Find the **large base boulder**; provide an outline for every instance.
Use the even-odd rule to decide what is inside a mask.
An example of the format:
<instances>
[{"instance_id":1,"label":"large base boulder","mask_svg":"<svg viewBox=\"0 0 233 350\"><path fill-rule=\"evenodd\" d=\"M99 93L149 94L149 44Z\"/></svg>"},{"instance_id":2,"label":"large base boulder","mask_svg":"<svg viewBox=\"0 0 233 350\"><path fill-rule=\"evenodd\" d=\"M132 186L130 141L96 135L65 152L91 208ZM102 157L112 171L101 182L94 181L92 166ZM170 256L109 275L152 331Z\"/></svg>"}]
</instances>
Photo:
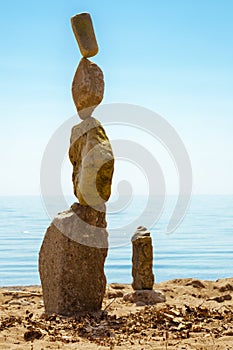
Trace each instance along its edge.
<instances>
[{"instance_id":1,"label":"large base boulder","mask_svg":"<svg viewBox=\"0 0 233 350\"><path fill-rule=\"evenodd\" d=\"M57 314L67 316L74 316L80 312L97 311L101 309L106 286L106 278L104 272L104 263L107 255L108 245L105 216L105 206L102 211L97 211L89 207L78 204L74 204L71 209L57 215L47 230L39 255L39 269L43 292L45 311L48 314Z\"/></svg>"}]
</instances>

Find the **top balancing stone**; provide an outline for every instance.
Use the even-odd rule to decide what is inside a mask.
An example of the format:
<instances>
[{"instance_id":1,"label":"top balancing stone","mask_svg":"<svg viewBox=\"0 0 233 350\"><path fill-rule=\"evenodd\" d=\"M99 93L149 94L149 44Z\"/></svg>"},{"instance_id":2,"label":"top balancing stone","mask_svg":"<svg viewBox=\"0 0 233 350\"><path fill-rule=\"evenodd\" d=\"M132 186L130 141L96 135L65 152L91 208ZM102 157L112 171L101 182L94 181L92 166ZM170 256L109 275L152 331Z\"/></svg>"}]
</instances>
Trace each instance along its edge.
<instances>
[{"instance_id":1,"label":"top balancing stone","mask_svg":"<svg viewBox=\"0 0 233 350\"><path fill-rule=\"evenodd\" d=\"M71 18L71 23L74 34L79 46L79 48L83 57L86 58L95 56L98 52L98 46L95 35L91 17L90 14L86 13L81 13Z\"/></svg>"}]
</instances>

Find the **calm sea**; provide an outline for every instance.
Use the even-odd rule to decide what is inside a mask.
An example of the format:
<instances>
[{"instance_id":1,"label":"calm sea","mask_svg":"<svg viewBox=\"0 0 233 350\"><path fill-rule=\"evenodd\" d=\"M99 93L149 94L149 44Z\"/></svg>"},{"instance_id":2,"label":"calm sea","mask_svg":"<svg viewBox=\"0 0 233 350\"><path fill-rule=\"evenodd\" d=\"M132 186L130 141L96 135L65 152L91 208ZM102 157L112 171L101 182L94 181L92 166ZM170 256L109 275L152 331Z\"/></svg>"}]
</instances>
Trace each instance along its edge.
<instances>
[{"instance_id":1,"label":"calm sea","mask_svg":"<svg viewBox=\"0 0 233 350\"><path fill-rule=\"evenodd\" d=\"M233 196L194 196L187 214L179 228L172 235L165 235L165 229L170 217L174 198L169 197L165 211L161 218L150 230L153 238L154 254L154 271L157 282L175 278L182 278L189 277L214 280L218 278L233 277ZM40 283L38 272L38 254L45 231L51 221L45 210L40 197L26 197L0 197L0 286L21 285L31 285ZM110 249L105 268L108 282L131 283L131 244ZM143 200L139 196L134 198L134 204L130 206L120 213L108 216L108 227L122 225L123 221L131 220L137 213ZM68 204L72 204L72 199L67 199Z\"/></svg>"}]
</instances>

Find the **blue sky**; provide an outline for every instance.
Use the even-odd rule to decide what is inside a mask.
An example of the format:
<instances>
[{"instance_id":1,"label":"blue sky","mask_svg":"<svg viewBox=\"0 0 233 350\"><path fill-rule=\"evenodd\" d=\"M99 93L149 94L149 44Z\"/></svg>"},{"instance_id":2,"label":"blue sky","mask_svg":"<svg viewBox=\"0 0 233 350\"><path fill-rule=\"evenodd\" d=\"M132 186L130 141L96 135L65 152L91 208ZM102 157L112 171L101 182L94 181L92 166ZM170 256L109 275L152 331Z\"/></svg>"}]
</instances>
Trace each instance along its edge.
<instances>
[{"instance_id":1,"label":"blue sky","mask_svg":"<svg viewBox=\"0 0 233 350\"><path fill-rule=\"evenodd\" d=\"M39 180L40 164L46 144L53 133L66 119L72 116L75 112L70 90L74 73L80 59L80 54L70 26L70 17L80 12L91 12L100 49L99 54L92 59L104 70L106 86L104 103L121 102L136 104L149 108L165 117L175 128L183 140L189 152L193 167L194 179L194 194L233 194L233 64L233 23L232 19L233 5L232 0L148 0L142 1L122 0L48 1L10 0L0 2L0 40L1 44L0 67L1 72L0 89L1 136L0 143L1 171L0 194L39 194ZM173 193L174 173L168 171L167 176Z\"/></svg>"}]
</instances>

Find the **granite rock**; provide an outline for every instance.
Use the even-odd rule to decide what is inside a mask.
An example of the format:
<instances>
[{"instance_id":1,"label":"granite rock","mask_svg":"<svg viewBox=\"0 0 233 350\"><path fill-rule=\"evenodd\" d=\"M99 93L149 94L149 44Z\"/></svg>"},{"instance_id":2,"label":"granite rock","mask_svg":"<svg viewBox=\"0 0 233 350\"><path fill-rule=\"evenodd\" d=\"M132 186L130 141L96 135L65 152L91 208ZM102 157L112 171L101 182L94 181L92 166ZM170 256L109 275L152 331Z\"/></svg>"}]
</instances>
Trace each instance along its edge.
<instances>
[{"instance_id":1,"label":"granite rock","mask_svg":"<svg viewBox=\"0 0 233 350\"><path fill-rule=\"evenodd\" d=\"M69 153L70 160L73 166L73 173L72 177L74 188L74 194L78 199L80 204L87 205L98 208L98 206L102 205L109 199L111 192L111 186L114 167L114 158L110 142L101 123L94 118L90 117L72 128Z\"/></svg>"},{"instance_id":2,"label":"granite rock","mask_svg":"<svg viewBox=\"0 0 233 350\"><path fill-rule=\"evenodd\" d=\"M98 45L96 39L92 22L90 14L86 13L81 13L71 18L71 23L74 34L79 46L79 48L83 57L90 57L95 56L98 52Z\"/></svg>"},{"instance_id":3,"label":"granite rock","mask_svg":"<svg viewBox=\"0 0 233 350\"><path fill-rule=\"evenodd\" d=\"M85 119L91 116L94 110L101 102L103 98L104 94L104 79L102 70L94 63L87 59L83 58L80 62L75 74L72 85L72 93L73 99L79 115L81 119Z\"/></svg>"},{"instance_id":4,"label":"granite rock","mask_svg":"<svg viewBox=\"0 0 233 350\"><path fill-rule=\"evenodd\" d=\"M68 210L57 215L47 230L41 248L39 255L39 269L43 293L45 309L46 314L57 314L67 316L74 316L81 312L89 312L101 310L101 308L106 286L106 278L104 272L104 263L107 255L108 247L108 235L106 230L105 211L105 205L101 213L91 208L76 203Z\"/></svg>"},{"instance_id":5,"label":"granite rock","mask_svg":"<svg viewBox=\"0 0 233 350\"><path fill-rule=\"evenodd\" d=\"M134 290L152 290L154 282L153 267L153 253L152 240L149 233L146 228L140 226L135 233L132 238L133 252L132 265L132 269L133 281L132 286Z\"/></svg>"}]
</instances>

